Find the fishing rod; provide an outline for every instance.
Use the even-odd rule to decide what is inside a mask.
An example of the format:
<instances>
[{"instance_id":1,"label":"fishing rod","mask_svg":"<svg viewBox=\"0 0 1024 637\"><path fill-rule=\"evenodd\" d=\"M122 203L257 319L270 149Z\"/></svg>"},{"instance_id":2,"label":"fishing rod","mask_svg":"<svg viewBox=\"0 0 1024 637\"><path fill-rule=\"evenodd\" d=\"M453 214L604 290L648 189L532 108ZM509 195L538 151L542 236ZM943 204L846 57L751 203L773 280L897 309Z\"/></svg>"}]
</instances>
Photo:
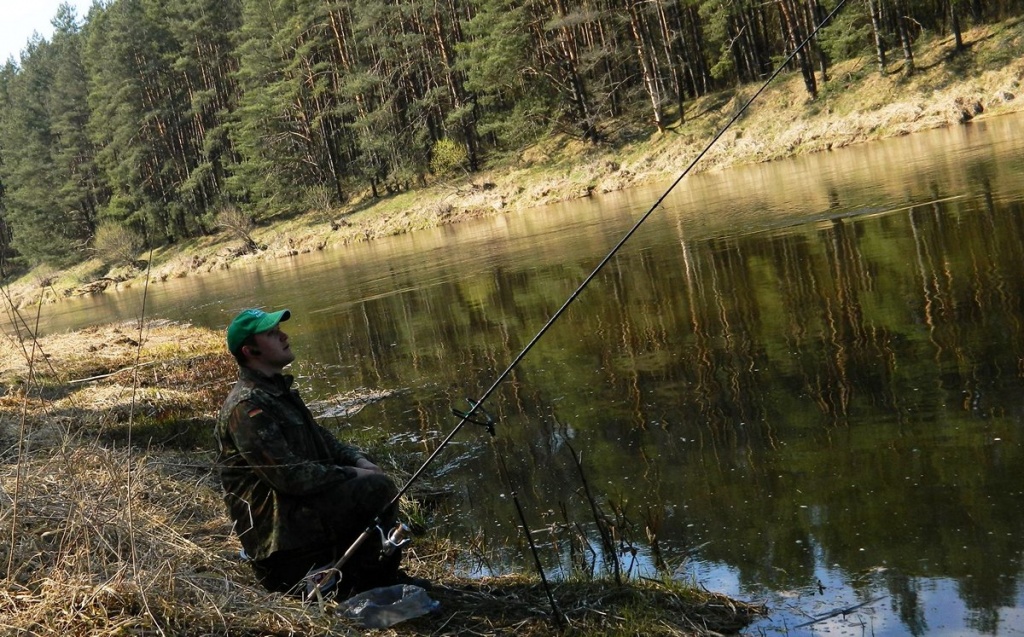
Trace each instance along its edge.
<instances>
[{"instance_id":1,"label":"fishing rod","mask_svg":"<svg viewBox=\"0 0 1024 637\"><path fill-rule=\"evenodd\" d=\"M775 69L757 90L712 138L644 214L639 217L629 229L545 323L478 399L469 399L470 408L466 411L452 410L459 422L411 476L390 501L333 565L306 575L306 599L321 599L323 591L334 576L340 579L340 570L366 540L379 534L385 551L393 550L402 544L400 526L389 532L381 528L382 517L399 502L435 459L467 423L486 427L493 437L494 422L481 406L499 387L568 308L645 222L659 207L696 165L774 80L838 13L848 0L839 0L838 4L812 31ZM531 540L530 544L556 617L558 612ZM484 421L473 418L479 414L484 414ZM527 540L531 539L527 528Z\"/></svg>"}]
</instances>

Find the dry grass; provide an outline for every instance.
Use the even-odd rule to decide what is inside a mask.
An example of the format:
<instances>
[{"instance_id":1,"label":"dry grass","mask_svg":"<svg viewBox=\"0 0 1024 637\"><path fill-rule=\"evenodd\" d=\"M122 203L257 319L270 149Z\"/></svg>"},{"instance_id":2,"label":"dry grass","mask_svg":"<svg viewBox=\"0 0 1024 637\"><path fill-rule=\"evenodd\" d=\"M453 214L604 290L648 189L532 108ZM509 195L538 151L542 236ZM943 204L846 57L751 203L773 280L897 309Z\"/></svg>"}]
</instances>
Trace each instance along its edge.
<instances>
[{"instance_id":1,"label":"dry grass","mask_svg":"<svg viewBox=\"0 0 1024 637\"><path fill-rule=\"evenodd\" d=\"M142 331L130 324L97 327L30 341L7 334L0 345L0 534L0 635L358 635L364 630L324 608L305 607L296 599L263 591L238 556L239 546L222 506L209 433L217 409L234 375L233 361L221 352L221 335L208 330L165 322L151 322ZM618 587L597 581L555 583L554 594L567 622L565 630L553 624L546 594L535 577L516 576L471 580L453 576L451 565L466 548L430 534L419 539L407 556L407 570L438 583L429 595L441 603L441 612L399 624L381 635L506 635L603 634L700 635L735 632L764 610L676 584L644 581ZM358 399L345 394L336 401L345 414L358 407Z\"/></svg>"},{"instance_id":2,"label":"dry grass","mask_svg":"<svg viewBox=\"0 0 1024 637\"><path fill-rule=\"evenodd\" d=\"M128 323L88 327L70 334L57 334L31 339L26 328L20 334L6 333L0 338L0 358L6 362L0 373L0 384L24 382L31 366L37 383L59 382L73 384L84 379L125 369L137 363L144 365L159 364L176 373L184 371L188 365L176 369L174 365L196 357L215 355L225 359L221 354L223 336L214 332L158 320L147 322L141 332L137 324ZM151 371L141 374L144 383L150 375L159 382L159 371Z\"/></svg>"}]
</instances>

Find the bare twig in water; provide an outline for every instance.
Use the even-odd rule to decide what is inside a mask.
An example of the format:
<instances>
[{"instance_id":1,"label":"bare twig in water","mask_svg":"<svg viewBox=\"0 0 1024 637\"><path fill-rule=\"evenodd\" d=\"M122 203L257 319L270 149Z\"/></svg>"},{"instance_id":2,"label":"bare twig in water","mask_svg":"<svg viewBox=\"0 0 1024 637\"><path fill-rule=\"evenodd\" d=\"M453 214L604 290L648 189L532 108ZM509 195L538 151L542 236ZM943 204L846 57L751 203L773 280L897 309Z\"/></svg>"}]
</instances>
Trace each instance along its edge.
<instances>
[{"instance_id":1,"label":"bare twig in water","mask_svg":"<svg viewBox=\"0 0 1024 637\"><path fill-rule=\"evenodd\" d=\"M888 596L881 596L862 603L836 610L832 611L828 613L814 618L810 621L798 625L793 628L802 628L840 615L845 616L856 610L874 603L883 599Z\"/></svg>"},{"instance_id":2,"label":"bare twig in water","mask_svg":"<svg viewBox=\"0 0 1024 637\"><path fill-rule=\"evenodd\" d=\"M622 580L616 547L610 533L607 517L601 513L600 508L591 491L582 463L581 455L576 452L566 436L564 443L570 452L579 473L585 496L589 502L594 519L602 539L602 543L606 554L611 558L613 569L614 580L618 585L622 585Z\"/></svg>"}]
</instances>

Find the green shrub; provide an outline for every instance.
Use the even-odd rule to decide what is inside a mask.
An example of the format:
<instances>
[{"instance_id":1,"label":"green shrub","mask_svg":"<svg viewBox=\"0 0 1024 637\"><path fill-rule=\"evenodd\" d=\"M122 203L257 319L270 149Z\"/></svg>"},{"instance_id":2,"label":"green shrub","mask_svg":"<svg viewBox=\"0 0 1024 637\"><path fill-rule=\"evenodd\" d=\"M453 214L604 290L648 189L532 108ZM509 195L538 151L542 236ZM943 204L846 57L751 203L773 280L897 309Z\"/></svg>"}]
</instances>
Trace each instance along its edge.
<instances>
[{"instance_id":1,"label":"green shrub","mask_svg":"<svg viewBox=\"0 0 1024 637\"><path fill-rule=\"evenodd\" d=\"M464 165L468 157L467 151L464 146L448 138L443 138L435 142L432 149L430 166L433 173L438 176L447 176Z\"/></svg>"}]
</instances>

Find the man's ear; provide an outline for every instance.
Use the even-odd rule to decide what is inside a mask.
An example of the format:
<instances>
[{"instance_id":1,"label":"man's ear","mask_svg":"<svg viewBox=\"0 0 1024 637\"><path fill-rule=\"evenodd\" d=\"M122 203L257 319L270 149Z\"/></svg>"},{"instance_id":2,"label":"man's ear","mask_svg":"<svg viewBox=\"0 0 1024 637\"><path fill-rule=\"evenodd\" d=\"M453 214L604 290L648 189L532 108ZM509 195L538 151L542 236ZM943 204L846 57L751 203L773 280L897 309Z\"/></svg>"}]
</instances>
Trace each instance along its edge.
<instances>
[{"instance_id":1,"label":"man's ear","mask_svg":"<svg viewBox=\"0 0 1024 637\"><path fill-rule=\"evenodd\" d=\"M243 347L243 351L247 356L254 357L258 357L261 355L261 351L255 346L251 346L247 345Z\"/></svg>"}]
</instances>

